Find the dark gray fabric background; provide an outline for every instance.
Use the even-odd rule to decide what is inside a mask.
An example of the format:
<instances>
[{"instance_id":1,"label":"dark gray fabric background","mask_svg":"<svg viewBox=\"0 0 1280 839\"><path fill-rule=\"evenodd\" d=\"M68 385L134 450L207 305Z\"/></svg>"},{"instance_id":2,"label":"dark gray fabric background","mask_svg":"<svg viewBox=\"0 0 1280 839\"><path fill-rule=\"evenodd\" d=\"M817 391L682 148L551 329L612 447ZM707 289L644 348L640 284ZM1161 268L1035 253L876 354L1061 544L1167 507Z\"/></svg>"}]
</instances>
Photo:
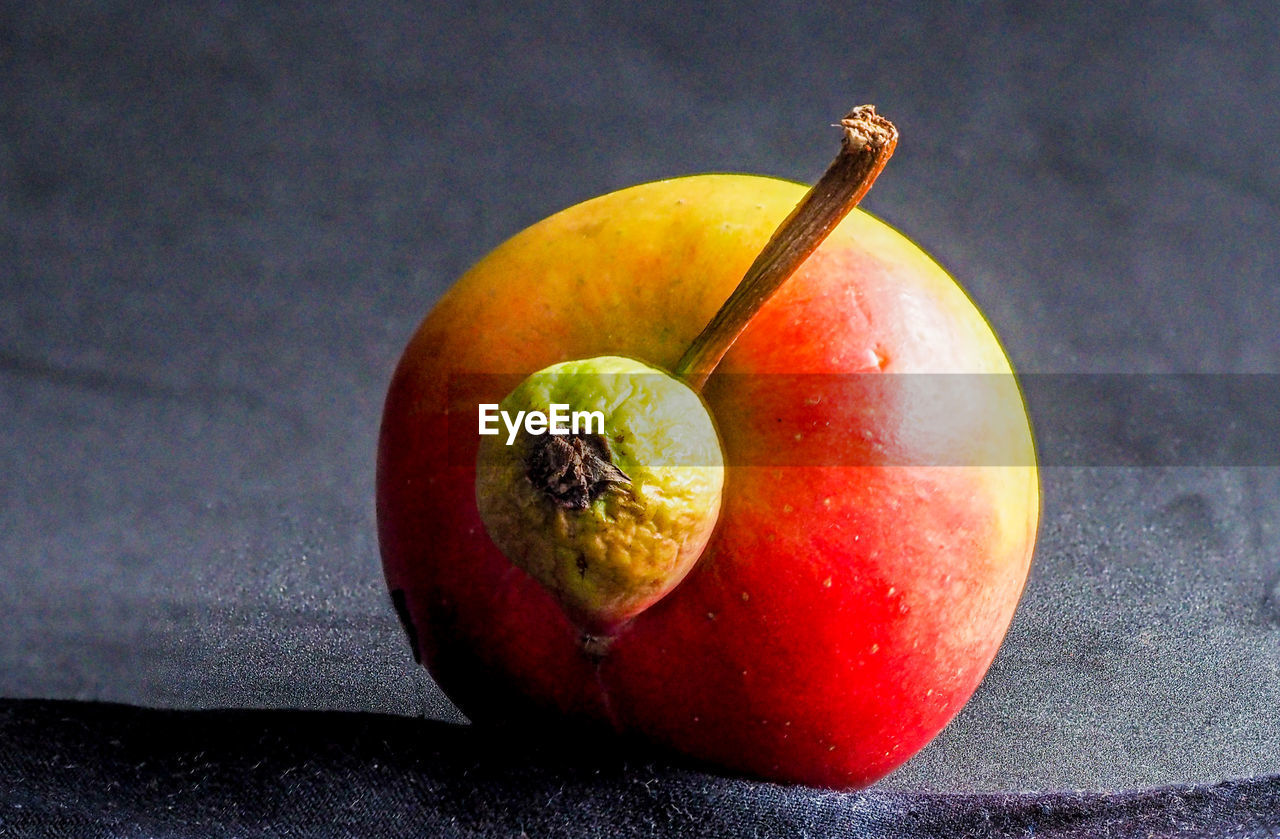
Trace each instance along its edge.
<instances>
[{"instance_id":1,"label":"dark gray fabric background","mask_svg":"<svg viewBox=\"0 0 1280 839\"><path fill-rule=\"evenodd\" d=\"M0 697L115 701L145 706L321 709L460 719L410 657L382 584L372 515L374 446L384 387L410 331L456 274L522 226L581 199L640 181L703 171L750 171L812 181L836 147L830 124L854 103L874 102L901 127L900 149L865 206L909 234L949 268L990 316L1019 370L1058 373L1280 372L1280 110L1279 15L1272 4L755 4L457 4L63 3L0 3ZM1008 639L976 697L936 741L880 787L889 790L1116 789L1280 773L1280 473L1275 467L1089 467L1087 452L1075 466L1046 469L1043 528L1032 577Z\"/></svg>"}]
</instances>

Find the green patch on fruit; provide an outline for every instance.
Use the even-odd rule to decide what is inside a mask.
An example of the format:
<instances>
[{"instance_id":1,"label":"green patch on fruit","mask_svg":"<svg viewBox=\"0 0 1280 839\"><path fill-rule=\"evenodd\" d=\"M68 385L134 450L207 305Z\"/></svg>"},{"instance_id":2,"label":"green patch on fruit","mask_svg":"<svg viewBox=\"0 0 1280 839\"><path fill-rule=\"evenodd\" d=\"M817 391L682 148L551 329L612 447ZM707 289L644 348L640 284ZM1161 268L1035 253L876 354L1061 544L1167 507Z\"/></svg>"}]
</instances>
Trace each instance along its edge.
<instances>
[{"instance_id":1,"label":"green patch on fruit","mask_svg":"<svg viewBox=\"0 0 1280 839\"><path fill-rule=\"evenodd\" d=\"M584 631L607 632L655 603L683 579L701 555L718 519L724 476L722 452L714 424L701 398L677 378L632 359L608 356L555 364L528 377L499 405L502 412L551 412L553 404L603 416L603 428L576 434L535 434L523 429L510 444L500 436L481 436L477 467L477 504L488 533L505 555L549 590Z\"/></svg>"}]
</instances>

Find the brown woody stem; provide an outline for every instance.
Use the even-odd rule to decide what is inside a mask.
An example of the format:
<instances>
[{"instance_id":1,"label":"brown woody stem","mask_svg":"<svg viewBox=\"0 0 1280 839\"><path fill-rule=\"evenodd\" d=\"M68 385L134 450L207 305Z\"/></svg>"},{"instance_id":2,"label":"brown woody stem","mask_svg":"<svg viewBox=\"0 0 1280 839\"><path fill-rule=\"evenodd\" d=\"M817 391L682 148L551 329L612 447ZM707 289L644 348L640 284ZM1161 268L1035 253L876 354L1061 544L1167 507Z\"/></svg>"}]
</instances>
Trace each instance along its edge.
<instances>
[{"instance_id":1,"label":"brown woody stem","mask_svg":"<svg viewBox=\"0 0 1280 839\"><path fill-rule=\"evenodd\" d=\"M673 373L695 390L701 390L708 377L757 312L867 193L895 149L898 133L892 123L877 114L872 104L854 108L840 123L844 136L841 150L824 174L775 231L731 295L686 351Z\"/></svg>"}]
</instances>

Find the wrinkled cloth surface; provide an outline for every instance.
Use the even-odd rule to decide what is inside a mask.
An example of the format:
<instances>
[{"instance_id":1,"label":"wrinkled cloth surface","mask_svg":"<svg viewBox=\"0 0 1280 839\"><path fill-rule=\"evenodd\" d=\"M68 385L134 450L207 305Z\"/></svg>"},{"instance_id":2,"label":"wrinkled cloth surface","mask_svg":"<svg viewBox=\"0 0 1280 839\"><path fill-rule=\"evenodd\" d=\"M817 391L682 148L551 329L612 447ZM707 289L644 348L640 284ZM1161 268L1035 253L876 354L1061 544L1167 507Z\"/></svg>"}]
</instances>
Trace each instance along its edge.
<instances>
[{"instance_id":1,"label":"wrinkled cloth surface","mask_svg":"<svg viewBox=\"0 0 1280 839\"><path fill-rule=\"evenodd\" d=\"M838 837L867 836L907 839L937 836L1047 837L1274 836L1280 829L1280 776L1102 794L1077 791L955 794L882 790L842 793L732 779L643 753L563 752L548 744L519 745L484 737L469 727L373 714L285 711L161 711L114 705L35 701L0 703L0 731L9 747L0 768L10 780L0 830L34 835L227 836L651 837L664 836Z\"/></svg>"}]
</instances>

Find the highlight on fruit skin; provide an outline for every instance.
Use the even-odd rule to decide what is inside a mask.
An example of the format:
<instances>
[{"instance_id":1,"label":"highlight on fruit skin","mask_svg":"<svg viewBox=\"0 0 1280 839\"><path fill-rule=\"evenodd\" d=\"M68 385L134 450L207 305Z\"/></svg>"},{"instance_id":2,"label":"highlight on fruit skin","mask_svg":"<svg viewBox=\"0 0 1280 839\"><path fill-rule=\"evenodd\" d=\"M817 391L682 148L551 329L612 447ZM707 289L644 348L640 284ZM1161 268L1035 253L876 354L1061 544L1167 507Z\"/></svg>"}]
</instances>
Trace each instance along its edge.
<instances>
[{"instance_id":1,"label":"highlight on fruit skin","mask_svg":"<svg viewBox=\"0 0 1280 839\"><path fill-rule=\"evenodd\" d=\"M476 501L485 528L501 552L550 591L584 632L606 634L671 592L695 564L711 536L719 513L724 477L723 454L714 424L703 401L687 385L662 371L631 359L608 356L558 363L529 376L500 403L500 411L509 418L533 411L548 414L558 405L579 417L597 419L565 434L500 433L482 436L477 458Z\"/></svg>"}]
</instances>

